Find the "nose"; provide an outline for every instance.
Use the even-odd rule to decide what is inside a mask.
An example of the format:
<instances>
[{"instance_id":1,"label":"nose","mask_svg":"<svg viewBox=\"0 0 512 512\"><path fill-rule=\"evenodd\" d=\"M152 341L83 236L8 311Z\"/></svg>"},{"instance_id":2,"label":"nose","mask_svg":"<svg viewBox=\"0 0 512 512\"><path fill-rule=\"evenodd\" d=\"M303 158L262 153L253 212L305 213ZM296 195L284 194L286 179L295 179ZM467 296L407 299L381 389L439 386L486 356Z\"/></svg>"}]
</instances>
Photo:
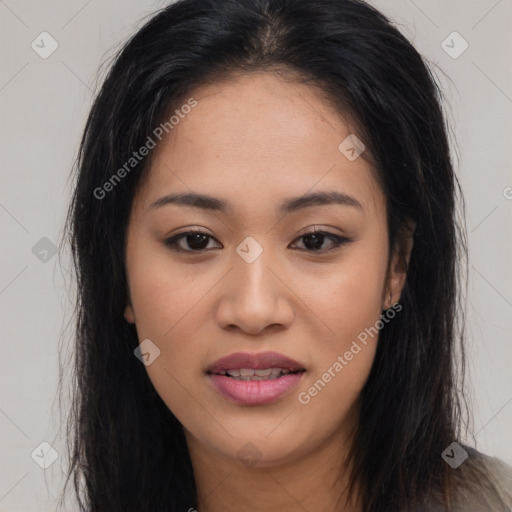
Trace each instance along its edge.
<instances>
[{"instance_id":1,"label":"nose","mask_svg":"<svg viewBox=\"0 0 512 512\"><path fill-rule=\"evenodd\" d=\"M266 257L267 249L255 260L249 264L236 254L234 258L234 267L229 274L228 281L222 289L222 295L216 312L217 322L222 328L232 330L238 329L248 334L257 335L264 332L285 329L291 325L294 315L292 304L293 295L279 266Z\"/></svg>"}]
</instances>

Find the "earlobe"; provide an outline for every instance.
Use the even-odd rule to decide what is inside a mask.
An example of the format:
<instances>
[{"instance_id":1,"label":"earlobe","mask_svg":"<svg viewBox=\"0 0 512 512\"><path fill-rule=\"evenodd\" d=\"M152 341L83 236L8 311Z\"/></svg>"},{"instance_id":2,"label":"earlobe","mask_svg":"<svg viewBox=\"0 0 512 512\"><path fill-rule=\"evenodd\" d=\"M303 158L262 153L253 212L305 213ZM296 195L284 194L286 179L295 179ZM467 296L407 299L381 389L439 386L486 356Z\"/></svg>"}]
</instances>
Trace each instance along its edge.
<instances>
[{"instance_id":1,"label":"earlobe","mask_svg":"<svg viewBox=\"0 0 512 512\"><path fill-rule=\"evenodd\" d=\"M124 317L127 322L130 323L135 323L133 308L132 308L131 304L128 303L126 306L124 313Z\"/></svg>"}]
</instances>

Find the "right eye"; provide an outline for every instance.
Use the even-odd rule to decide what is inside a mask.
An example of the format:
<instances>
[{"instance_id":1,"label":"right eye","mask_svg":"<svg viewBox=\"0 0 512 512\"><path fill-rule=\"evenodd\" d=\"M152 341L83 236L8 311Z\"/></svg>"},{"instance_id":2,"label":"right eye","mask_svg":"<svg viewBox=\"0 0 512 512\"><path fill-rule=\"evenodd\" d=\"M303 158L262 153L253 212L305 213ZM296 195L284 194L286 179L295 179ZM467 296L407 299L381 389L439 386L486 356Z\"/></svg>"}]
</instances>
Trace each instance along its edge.
<instances>
[{"instance_id":1,"label":"right eye","mask_svg":"<svg viewBox=\"0 0 512 512\"><path fill-rule=\"evenodd\" d=\"M198 230L189 230L191 231L183 232L164 241L165 245L178 252L193 252L200 253L208 250L207 247L209 239L216 240L210 235ZM189 248L184 247L186 244ZM185 242L182 245L181 242Z\"/></svg>"}]
</instances>

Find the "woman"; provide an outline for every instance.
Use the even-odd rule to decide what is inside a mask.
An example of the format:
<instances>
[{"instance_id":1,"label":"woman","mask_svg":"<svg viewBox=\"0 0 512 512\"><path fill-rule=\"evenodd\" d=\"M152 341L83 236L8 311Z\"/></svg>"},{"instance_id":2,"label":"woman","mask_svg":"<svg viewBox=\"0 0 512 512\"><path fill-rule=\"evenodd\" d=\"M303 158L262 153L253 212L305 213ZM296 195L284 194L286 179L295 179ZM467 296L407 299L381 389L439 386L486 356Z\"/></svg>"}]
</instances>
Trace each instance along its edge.
<instances>
[{"instance_id":1,"label":"woman","mask_svg":"<svg viewBox=\"0 0 512 512\"><path fill-rule=\"evenodd\" d=\"M383 15L360 0L182 0L158 12L120 51L91 110L81 145L76 188L69 214L69 228L78 282L76 385L70 431L72 435L71 472L83 511L307 511L510 510L511 468L463 444L464 410L457 391L456 348L463 343L460 260L465 256L465 236L457 221L458 184L451 163L438 85L420 55Z\"/></svg>"}]
</instances>

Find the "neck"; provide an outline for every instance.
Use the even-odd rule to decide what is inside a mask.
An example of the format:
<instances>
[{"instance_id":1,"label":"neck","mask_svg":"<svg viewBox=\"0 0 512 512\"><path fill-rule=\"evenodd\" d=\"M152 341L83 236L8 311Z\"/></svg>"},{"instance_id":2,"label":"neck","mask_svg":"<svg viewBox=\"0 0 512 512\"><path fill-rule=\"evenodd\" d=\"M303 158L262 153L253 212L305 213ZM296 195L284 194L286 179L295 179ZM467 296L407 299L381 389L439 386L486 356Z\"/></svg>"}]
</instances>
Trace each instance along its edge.
<instances>
[{"instance_id":1,"label":"neck","mask_svg":"<svg viewBox=\"0 0 512 512\"><path fill-rule=\"evenodd\" d=\"M198 506L197 512L227 512L243 510L254 512L291 512L304 511L327 512L361 512L362 508L359 497L359 488L356 489L352 501L347 501L348 493L349 469L345 463L349 442L342 428L335 432L311 453L289 459L285 462L277 463L262 460L250 467L241 461L212 450L201 443L185 429L185 434L193 468L196 485Z\"/></svg>"}]
</instances>

